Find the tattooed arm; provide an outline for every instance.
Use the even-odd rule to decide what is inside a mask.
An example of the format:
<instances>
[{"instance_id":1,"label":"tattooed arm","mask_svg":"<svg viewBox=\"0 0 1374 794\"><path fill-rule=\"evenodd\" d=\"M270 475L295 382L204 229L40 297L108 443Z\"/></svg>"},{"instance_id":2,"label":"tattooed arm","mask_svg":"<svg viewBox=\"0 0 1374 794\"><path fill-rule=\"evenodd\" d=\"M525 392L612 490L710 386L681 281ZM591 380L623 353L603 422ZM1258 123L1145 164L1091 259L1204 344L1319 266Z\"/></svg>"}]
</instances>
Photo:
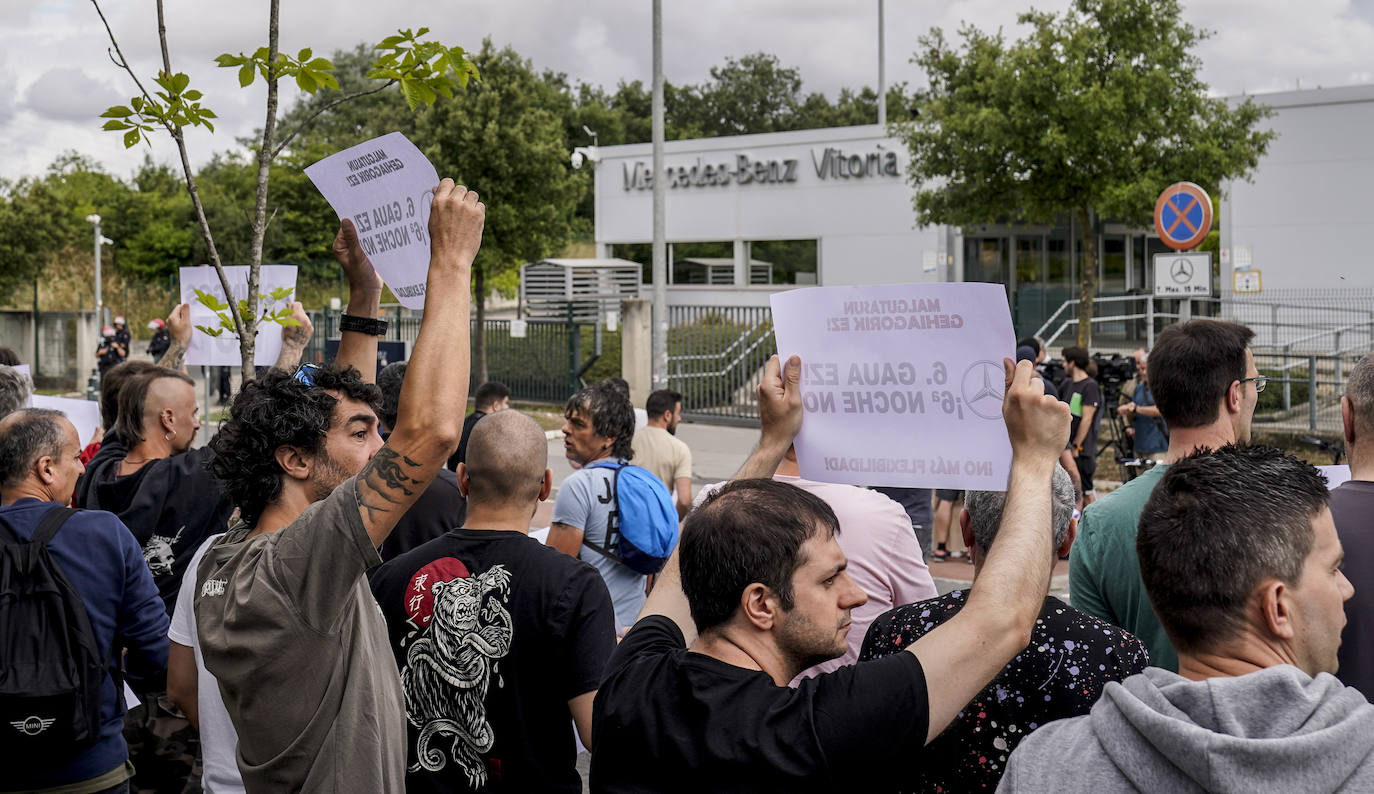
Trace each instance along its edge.
<instances>
[{"instance_id":1,"label":"tattooed arm","mask_svg":"<svg viewBox=\"0 0 1374 794\"><path fill-rule=\"evenodd\" d=\"M290 373L295 371L300 362L303 353L313 334L313 326L301 302L297 301L292 303L292 317L299 325L282 327L282 348L277 360L272 369Z\"/></svg>"},{"instance_id":2,"label":"tattooed arm","mask_svg":"<svg viewBox=\"0 0 1374 794\"><path fill-rule=\"evenodd\" d=\"M192 329L188 304L181 304L175 308L168 318L167 323L170 339L170 345L158 362L158 366L178 371L185 371L185 358L191 337Z\"/></svg>"},{"instance_id":3,"label":"tattooed arm","mask_svg":"<svg viewBox=\"0 0 1374 794\"><path fill-rule=\"evenodd\" d=\"M406 511L423 492L456 448L461 435L463 412L452 407L466 405L469 378L470 290L471 265L480 246L485 209L474 194L446 179L435 189L429 224L431 256L426 285L426 308L400 395L397 424L388 441L358 474L355 484L360 515L374 544L380 546Z\"/></svg>"}]
</instances>

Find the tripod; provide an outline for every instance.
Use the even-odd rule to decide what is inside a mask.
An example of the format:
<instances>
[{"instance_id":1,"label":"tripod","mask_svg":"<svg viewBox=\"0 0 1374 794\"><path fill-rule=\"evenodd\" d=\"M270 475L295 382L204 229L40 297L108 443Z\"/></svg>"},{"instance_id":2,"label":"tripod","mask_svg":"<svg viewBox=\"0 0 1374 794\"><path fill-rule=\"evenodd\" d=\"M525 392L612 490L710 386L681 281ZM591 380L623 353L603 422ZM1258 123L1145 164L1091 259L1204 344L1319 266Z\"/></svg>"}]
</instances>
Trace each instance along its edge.
<instances>
[{"instance_id":1,"label":"tripod","mask_svg":"<svg viewBox=\"0 0 1374 794\"><path fill-rule=\"evenodd\" d=\"M1116 412L1115 406L1119 404L1121 393L1120 382L1106 382L1101 384L1103 395L1103 410L1107 411L1107 421L1110 440L1107 445L1113 450L1113 457L1119 469L1122 483L1128 482L1138 476L1148 468L1154 465L1153 461L1139 457L1136 453L1132 436L1126 432L1124 419Z\"/></svg>"}]
</instances>

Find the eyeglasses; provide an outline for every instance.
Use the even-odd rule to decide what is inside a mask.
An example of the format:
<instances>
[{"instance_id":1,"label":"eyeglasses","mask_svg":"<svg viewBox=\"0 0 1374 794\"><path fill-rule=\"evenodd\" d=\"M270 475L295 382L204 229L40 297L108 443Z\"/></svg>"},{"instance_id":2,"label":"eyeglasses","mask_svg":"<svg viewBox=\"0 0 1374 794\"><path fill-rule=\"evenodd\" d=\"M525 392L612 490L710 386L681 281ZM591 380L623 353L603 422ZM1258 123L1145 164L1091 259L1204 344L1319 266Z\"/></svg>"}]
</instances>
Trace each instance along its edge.
<instances>
[{"instance_id":1,"label":"eyeglasses","mask_svg":"<svg viewBox=\"0 0 1374 794\"><path fill-rule=\"evenodd\" d=\"M1242 379L1238 382L1244 385L1244 383L1253 381L1255 384L1255 390L1257 394L1263 392L1267 386L1268 376L1262 375L1258 375L1258 376Z\"/></svg>"},{"instance_id":2,"label":"eyeglasses","mask_svg":"<svg viewBox=\"0 0 1374 794\"><path fill-rule=\"evenodd\" d=\"M294 374L292 379L309 387L315 387L316 373L322 369L321 365L307 363L300 366Z\"/></svg>"}]
</instances>

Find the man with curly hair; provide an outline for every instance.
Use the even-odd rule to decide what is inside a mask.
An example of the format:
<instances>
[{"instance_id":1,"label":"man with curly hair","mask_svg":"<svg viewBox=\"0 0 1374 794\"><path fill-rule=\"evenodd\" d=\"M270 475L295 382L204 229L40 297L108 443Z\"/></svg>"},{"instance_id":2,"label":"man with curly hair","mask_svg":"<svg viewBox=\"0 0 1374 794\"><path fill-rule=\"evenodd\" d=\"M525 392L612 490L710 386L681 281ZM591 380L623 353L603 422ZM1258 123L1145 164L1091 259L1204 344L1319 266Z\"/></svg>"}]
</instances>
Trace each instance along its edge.
<instances>
[{"instance_id":1,"label":"man with curly hair","mask_svg":"<svg viewBox=\"0 0 1374 794\"><path fill-rule=\"evenodd\" d=\"M385 445L377 432L376 337L385 327L376 321L382 283L362 249L354 226L345 218L334 246L351 284L348 309L336 369L302 368L293 376L273 374L242 389L217 440L213 471L239 506L241 520L205 552L196 572L195 624L206 669L214 676L237 735L237 763L247 791L403 791L406 730L400 683L383 619L365 581L366 570L381 563L377 550L459 444L462 414L452 408L465 403L469 375L470 271L481 241L485 209L474 194L446 179L435 188L429 223L431 246L424 317L400 400L396 425Z\"/></svg>"}]
</instances>

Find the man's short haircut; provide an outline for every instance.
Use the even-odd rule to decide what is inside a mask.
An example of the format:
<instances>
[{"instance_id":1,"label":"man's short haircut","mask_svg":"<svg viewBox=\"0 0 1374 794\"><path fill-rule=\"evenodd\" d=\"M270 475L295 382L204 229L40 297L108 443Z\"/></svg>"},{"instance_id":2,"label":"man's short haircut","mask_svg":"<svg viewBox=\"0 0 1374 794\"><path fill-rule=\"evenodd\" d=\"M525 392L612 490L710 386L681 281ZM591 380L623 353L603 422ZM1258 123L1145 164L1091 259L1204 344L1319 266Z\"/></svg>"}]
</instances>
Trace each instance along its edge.
<instances>
[{"instance_id":1,"label":"man's short haircut","mask_svg":"<svg viewBox=\"0 0 1374 794\"><path fill-rule=\"evenodd\" d=\"M542 476L547 468L548 446L544 431L532 418L518 411L499 411L476 423L471 432L464 464L468 479L468 503L475 507L526 507L536 504L543 481Z\"/></svg>"},{"instance_id":2,"label":"man's short haircut","mask_svg":"<svg viewBox=\"0 0 1374 794\"><path fill-rule=\"evenodd\" d=\"M0 487L13 488L23 483L35 463L43 456L59 457L62 453L63 429L60 419L65 418L60 411L38 408L20 408L7 417L9 424L0 435Z\"/></svg>"},{"instance_id":3,"label":"man's short haircut","mask_svg":"<svg viewBox=\"0 0 1374 794\"><path fill-rule=\"evenodd\" d=\"M1002 520L1006 497L1006 491L969 491L965 497L965 508L969 514L976 545L984 554L989 550L996 536ZM1052 484L1052 525L1054 536L1054 548L1058 549L1063 544L1075 506L1075 494L1071 478L1062 467L1055 466Z\"/></svg>"},{"instance_id":4,"label":"man's short haircut","mask_svg":"<svg viewBox=\"0 0 1374 794\"><path fill-rule=\"evenodd\" d=\"M120 441L129 449L144 441L144 424L147 396L153 383L164 378L175 378L194 387L195 381L187 375L178 371L156 366L153 370L126 379L123 385L119 387L118 402L118 415L114 429Z\"/></svg>"},{"instance_id":5,"label":"man's short haircut","mask_svg":"<svg viewBox=\"0 0 1374 794\"><path fill-rule=\"evenodd\" d=\"M323 451L338 400L326 391L332 391L367 404L375 411L380 408L381 394L376 385L363 382L359 372L351 367L341 371L326 367L314 371L314 386L307 386L290 374L271 369L263 378L248 381L232 402L229 419L210 443L216 456L206 465L240 509L241 518L251 526L255 526L263 510L280 496L283 473L275 458L276 449L284 445L294 446L313 457Z\"/></svg>"},{"instance_id":6,"label":"man's short haircut","mask_svg":"<svg viewBox=\"0 0 1374 794\"><path fill-rule=\"evenodd\" d=\"M1042 345L1039 339L1033 336L1031 336L1018 340L1017 347L1028 347L1032 348L1037 358L1042 349Z\"/></svg>"},{"instance_id":7,"label":"man's short haircut","mask_svg":"<svg viewBox=\"0 0 1374 794\"><path fill-rule=\"evenodd\" d=\"M1137 546L1141 575L1153 608L1174 646L1181 651L1205 652L1237 634L1246 623L1248 603L1256 588L1269 578L1296 585L1314 541L1311 520L1328 506L1329 495L1326 482L1315 467L1271 447L1230 444L1214 451L1200 451L1169 466L1148 500L1139 518Z\"/></svg>"},{"instance_id":8,"label":"man's short haircut","mask_svg":"<svg viewBox=\"0 0 1374 794\"><path fill-rule=\"evenodd\" d=\"M1148 358L1150 388L1161 415L1170 428L1193 428L1206 426L1217 420L1221 402L1233 382L1246 378L1246 350L1255 334L1247 327L1237 323L1215 320L1194 320L1169 326L1161 332Z\"/></svg>"},{"instance_id":9,"label":"man's short haircut","mask_svg":"<svg viewBox=\"0 0 1374 794\"><path fill-rule=\"evenodd\" d=\"M623 394L609 379L585 387L574 394L566 403L564 414L569 420L576 412L581 412L589 419L596 434L613 440L611 454L615 457L630 461L633 455L632 443L635 427L634 411L627 394Z\"/></svg>"},{"instance_id":10,"label":"man's short haircut","mask_svg":"<svg viewBox=\"0 0 1374 794\"><path fill-rule=\"evenodd\" d=\"M11 348L7 346L0 346L0 365L12 367L16 366L22 363L16 352Z\"/></svg>"},{"instance_id":11,"label":"man's short haircut","mask_svg":"<svg viewBox=\"0 0 1374 794\"><path fill-rule=\"evenodd\" d=\"M1064 361L1073 363L1075 367L1081 370L1087 371L1091 362L1090 354L1085 348L1077 346L1070 346L1063 349L1063 357Z\"/></svg>"},{"instance_id":12,"label":"man's short haircut","mask_svg":"<svg viewBox=\"0 0 1374 794\"><path fill-rule=\"evenodd\" d=\"M1350 402L1356 429L1366 434L1374 431L1374 354L1370 354L1361 359L1351 371L1346 386L1344 395Z\"/></svg>"},{"instance_id":13,"label":"man's short haircut","mask_svg":"<svg viewBox=\"0 0 1374 794\"><path fill-rule=\"evenodd\" d=\"M677 405L683 401L682 394L671 390L658 390L651 393L646 401L646 411L649 416L655 418L660 417L663 413L674 411Z\"/></svg>"},{"instance_id":14,"label":"man's short haircut","mask_svg":"<svg viewBox=\"0 0 1374 794\"><path fill-rule=\"evenodd\" d=\"M484 412L496 403L510 397L511 393L509 388L503 383L496 381L489 381L480 385L475 393L474 400L475 408Z\"/></svg>"},{"instance_id":15,"label":"man's short haircut","mask_svg":"<svg viewBox=\"0 0 1374 794\"><path fill-rule=\"evenodd\" d=\"M380 408L378 412L379 418L389 433L394 429L397 421L399 408L399 400L406 371L408 367L408 362L397 362L388 365L377 374L376 384L381 394Z\"/></svg>"},{"instance_id":16,"label":"man's short haircut","mask_svg":"<svg viewBox=\"0 0 1374 794\"><path fill-rule=\"evenodd\" d=\"M728 622L739 606L742 593L750 584L761 583L777 594L783 609L794 608L792 577L806 561L800 547L820 531L830 538L841 531L832 507L818 497L800 488L770 479L747 479L728 482L689 514L682 529L679 556L682 586L698 631L705 631Z\"/></svg>"},{"instance_id":17,"label":"man's short haircut","mask_svg":"<svg viewBox=\"0 0 1374 794\"><path fill-rule=\"evenodd\" d=\"M158 366L150 362L139 360L128 360L109 369L101 378L99 397L99 403L102 420L102 427L107 431L114 429L119 415L118 397L124 383L133 377L157 370Z\"/></svg>"},{"instance_id":18,"label":"man's short haircut","mask_svg":"<svg viewBox=\"0 0 1374 794\"><path fill-rule=\"evenodd\" d=\"M29 396L30 390L29 381L22 373L8 365L0 365L0 419L24 406Z\"/></svg>"}]
</instances>

